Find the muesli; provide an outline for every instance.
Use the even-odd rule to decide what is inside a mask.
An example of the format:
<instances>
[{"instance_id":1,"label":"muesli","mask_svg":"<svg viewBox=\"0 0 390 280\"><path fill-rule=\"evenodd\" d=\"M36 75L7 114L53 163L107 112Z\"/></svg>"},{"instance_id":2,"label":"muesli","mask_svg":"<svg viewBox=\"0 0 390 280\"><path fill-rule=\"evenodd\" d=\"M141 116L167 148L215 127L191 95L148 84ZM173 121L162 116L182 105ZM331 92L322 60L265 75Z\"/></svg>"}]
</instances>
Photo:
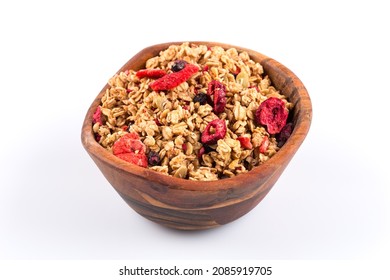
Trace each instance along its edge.
<instances>
[{"instance_id":1,"label":"muesli","mask_svg":"<svg viewBox=\"0 0 390 280\"><path fill-rule=\"evenodd\" d=\"M109 86L102 98L101 102L93 116L93 130L96 140L105 148L121 159L133 164L172 176L192 180L216 180L235 176L249 171L272 157L286 141L292 131L292 125L289 116L293 106L272 84L268 76L264 74L262 65L252 60L247 53L233 48L227 49L217 46L210 46L185 43L179 45L172 45L146 61L145 68L137 71L130 69L115 75L108 82Z\"/></svg>"}]
</instances>

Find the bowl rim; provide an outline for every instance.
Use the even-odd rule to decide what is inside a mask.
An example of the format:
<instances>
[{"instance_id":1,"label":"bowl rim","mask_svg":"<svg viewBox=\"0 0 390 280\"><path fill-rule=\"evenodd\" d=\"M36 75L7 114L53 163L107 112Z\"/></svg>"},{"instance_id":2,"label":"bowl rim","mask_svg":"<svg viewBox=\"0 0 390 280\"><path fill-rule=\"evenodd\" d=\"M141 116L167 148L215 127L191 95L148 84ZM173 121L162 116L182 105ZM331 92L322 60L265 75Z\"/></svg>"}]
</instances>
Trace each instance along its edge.
<instances>
[{"instance_id":1,"label":"bowl rim","mask_svg":"<svg viewBox=\"0 0 390 280\"><path fill-rule=\"evenodd\" d=\"M269 172L274 173L281 164L278 162L281 160L289 162L304 140L310 128L312 116L312 107L310 97L305 87L298 77L289 69L277 61L263 54L253 50L237 46L224 43L203 41L176 41L152 45L141 50L126 62L116 73L117 74L127 69L127 65L144 54L153 51L155 54L171 45L179 45L187 42L190 44L203 44L209 46L220 46L226 49L231 48L235 48L239 51L246 51L253 60L258 62L264 67L264 63L271 67L276 67L283 74L289 77L288 82L293 84L299 95L299 100L294 104L294 108L299 103L299 111L295 113L297 121L299 125L294 124L294 128L290 137L277 153L261 165L255 167L246 173L237 175L231 178L226 178L213 181L196 181L169 176L150 169L125 162L108 151L98 143L95 139L92 127L92 116L100 102L102 96L109 86L107 82L87 110L82 127L81 140L84 147L90 156L95 160L94 157L108 165L123 173L129 173L142 179L146 178L150 181L163 185L171 189L176 189L192 191L215 191L241 187L244 177L246 181L256 181L262 178L265 179L269 178ZM254 58L259 56L264 59L260 61Z\"/></svg>"}]
</instances>

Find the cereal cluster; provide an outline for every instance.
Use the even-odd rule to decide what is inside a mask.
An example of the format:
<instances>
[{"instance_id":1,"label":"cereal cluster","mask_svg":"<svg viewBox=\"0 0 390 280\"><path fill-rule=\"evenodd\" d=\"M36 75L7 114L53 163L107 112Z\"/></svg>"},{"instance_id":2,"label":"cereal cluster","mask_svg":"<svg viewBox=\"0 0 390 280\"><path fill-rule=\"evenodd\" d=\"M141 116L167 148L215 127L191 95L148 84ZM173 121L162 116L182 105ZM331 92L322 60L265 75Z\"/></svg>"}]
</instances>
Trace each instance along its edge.
<instances>
[{"instance_id":1,"label":"cereal cluster","mask_svg":"<svg viewBox=\"0 0 390 280\"><path fill-rule=\"evenodd\" d=\"M292 125L289 121L289 114L293 105L276 90L260 64L251 60L247 52L239 52L236 48L224 49L220 47L184 43L180 45L172 45L146 61L145 68L138 71L130 69L115 75L108 81L109 85L93 117L93 130L96 140L105 148L122 159L134 164L168 175L184 179L205 181L226 178L247 172L272 157L286 141L292 130Z\"/></svg>"}]
</instances>

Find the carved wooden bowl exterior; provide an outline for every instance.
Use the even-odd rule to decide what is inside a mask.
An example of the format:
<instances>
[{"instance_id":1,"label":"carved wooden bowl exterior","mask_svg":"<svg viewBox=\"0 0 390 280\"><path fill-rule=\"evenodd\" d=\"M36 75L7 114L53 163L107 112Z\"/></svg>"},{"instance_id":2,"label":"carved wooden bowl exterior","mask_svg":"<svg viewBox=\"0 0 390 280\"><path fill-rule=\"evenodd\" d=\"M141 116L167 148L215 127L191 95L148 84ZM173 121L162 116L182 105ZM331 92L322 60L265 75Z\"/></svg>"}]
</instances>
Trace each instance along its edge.
<instances>
[{"instance_id":1,"label":"carved wooden bowl exterior","mask_svg":"<svg viewBox=\"0 0 390 280\"><path fill-rule=\"evenodd\" d=\"M269 160L247 173L231 178L208 182L191 181L164 175L157 172L128 163L113 155L98 144L95 140L92 128L92 116L109 84L103 88L89 108L83 124L81 137L83 146L106 178L128 205L145 218L168 227L184 230L196 230L212 228L231 222L247 213L257 205L268 193L280 176L306 137L311 123L312 111L310 98L307 91L301 81L287 68L275 60L255 51L222 43L208 42L192 42L211 46L218 45L226 49L234 47L238 50L247 51L251 58L262 65L266 74L270 77L276 88L294 104L293 117L294 129L291 136L282 148ZM157 55L162 50L173 44L179 44L183 42L170 42L147 47L128 61L117 73L130 69L138 70L144 68L147 59Z\"/></svg>"}]
</instances>

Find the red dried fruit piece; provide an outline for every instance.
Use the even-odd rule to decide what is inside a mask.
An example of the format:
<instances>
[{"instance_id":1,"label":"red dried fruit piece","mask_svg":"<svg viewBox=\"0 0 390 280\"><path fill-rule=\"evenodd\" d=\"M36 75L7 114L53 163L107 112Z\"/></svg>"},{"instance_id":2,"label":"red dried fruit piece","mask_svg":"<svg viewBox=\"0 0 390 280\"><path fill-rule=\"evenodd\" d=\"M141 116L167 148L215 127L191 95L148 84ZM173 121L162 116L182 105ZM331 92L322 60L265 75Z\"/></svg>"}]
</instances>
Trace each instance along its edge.
<instances>
[{"instance_id":1,"label":"red dried fruit piece","mask_svg":"<svg viewBox=\"0 0 390 280\"><path fill-rule=\"evenodd\" d=\"M259 152L264 154L267 150L269 145L269 140L268 136L264 136L261 143L259 147Z\"/></svg>"},{"instance_id":2,"label":"red dried fruit piece","mask_svg":"<svg viewBox=\"0 0 390 280\"><path fill-rule=\"evenodd\" d=\"M148 160L145 154L146 149L144 144L141 142L137 133L132 132L124 135L119 139L115 142L112 148L113 154L122 159L128 162L138 165L142 167L147 167Z\"/></svg>"},{"instance_id":3,"label":"red dried fruit piece","mask_svg":"<svg viewBox=\"0 0 390 280\"><path fill-rule=\"evenodd\" d=\"M202 146L199 151L197 156L199 160L201 159L203 154L204 154L206 150L204 146Z\"/></svg>"},{"instance_id":4,"label":"red dried fruit piece","mask_svg":"<svg viewBox=\"0 0 390 280\"><path fill-rule=\"evenodd\" d=\"M241 147L243 147L245 149L252 149L253 147L251 141L251 139L247 137L246 137L241 136L236 139L240 142Z\"/></svg>"},{"instance_id":5,"label":"red dried fruit piece","mask_svg":"<svg viewBox=\"0 0 390 280\"><path fill-rule=\"evenodd\" d=\"M201 142L208 145L217 143L218 140L224 138L227 130L225 121L220 119L215 119L208 124L205 129L202 133L201 138ZM214 128L215 132L213 133L211 132L211 128Z\"/></svg>"},{"instance_id":6,"label":"red dried fruit piece","mask_svg":"<svg viewBox=\"0 0 390 280\"><path fill-rule=\"evenodd\" d=\"M226 99L226 87L220 82L216 80L212 80L208 85L208 89L207 94L209 95L213 95L214 103L214 113L218 114L223 112L225 108L227 100Z\"/></svg>"},{"instance_id":7,"label":"red dried fruit piece","mask_svg":"<svg viewBox=\"0 0 390 280\"><path fill-rule=\"evenodd\" d=\"M160 119L155 118L154 120L157 126L162 126L163 124L158 120Z\"/></svg>"},{"instance_id":8,"label":"red dried fruit piece","mask_svg":"<svg viewBox=\"0 0 390 280\"><path fill-rule=\"evenodd\" d=\"M116 156L130 163L132 163L142 167L144 167L146 168L148 164L148 160L145 154L129 153L123 153L116 155Z\"/></svg>"},{"instance_id":9,"label":"red dried fruit piece","mask_svg":"<svg viewBox=\"0 0 390 280\"><path fill-rule=\"evenodd\" d=\"M285 103L280 99L275 97L271 97L261 103L255 114L257 122L260 124L267 126L267 131L271 134L275 134L279 133L286 124L288 116L288 111L285 106Z\"/></svg>"},{"instance_id":10,"label":"red dried fruit piece","mask_svg":"<svg viewBox=\"0 0 390 280\"><path fill-rule=\"evenodd\" d=\"M98 106L94 114L93 115L93 124L98 123L101 125L103 125L103 118L101 108L102 107Z\"/></svg>"},{"instance_id":11,"label":"red dried fruit piece","mask_svg":"<svg viewBox=\"0 0 390 280\"><path fill-rule=\"evenodd\" d=\"M276 137L278 143L278 147L282 147L291 135L293 128L293 124L291 123L287 123L282 129L281 131Z\"/></svg>"},{"instance_id":12,"label":"red dried fruit piece","mask_svg":"<svg viewBox=\"0 0 390 280\"><path fill-rule=\"evenodd\" d=\"M133 153L144 154L146 149L144 144L139 140L139 137L137 133L131 132L133 133L128 133L123 136L115 142L112 148L113 155L117 155L125 153Z\"/></svg>"},{"instance_id":13,"label":"red dried fruit piece","mask_svg":"<svg viewBox=\"0 0 390 280\"><path fill-rule=\"evenodd\" d=\"M184 68L182 70L168 74L154 81L148 85L153 89L151 90L158 91L169 90L174 88L178 86L182 83L188 80L193 74L197 73L199 69L196 65L190 64L186 64Z\"/></svg>"},{"instance_id":14,"label":"red dried fruit piece","mask_svg":"<svg viewBox=\"0 0 390 280\"><path fill-rule=\"evenodd\" d=\"M140 79L145 77L149 78L156 79L160 78L166 75L167 74L166 71L165 71L161 69L145 69L137 71L136 76Z\"/></svg>"},{"instance_id":15,"label":"red dried fruit piece","mask_svg":"<svg viewBox=\"0 0 390 280\"><path fill-rule=\"evenodd\" d=\"M237 75L241 72L241 68L238 66L236 66L236 70L235 71L231 71L232 73L232 74L236 76Z\"/></svg>"}]
</instances>

